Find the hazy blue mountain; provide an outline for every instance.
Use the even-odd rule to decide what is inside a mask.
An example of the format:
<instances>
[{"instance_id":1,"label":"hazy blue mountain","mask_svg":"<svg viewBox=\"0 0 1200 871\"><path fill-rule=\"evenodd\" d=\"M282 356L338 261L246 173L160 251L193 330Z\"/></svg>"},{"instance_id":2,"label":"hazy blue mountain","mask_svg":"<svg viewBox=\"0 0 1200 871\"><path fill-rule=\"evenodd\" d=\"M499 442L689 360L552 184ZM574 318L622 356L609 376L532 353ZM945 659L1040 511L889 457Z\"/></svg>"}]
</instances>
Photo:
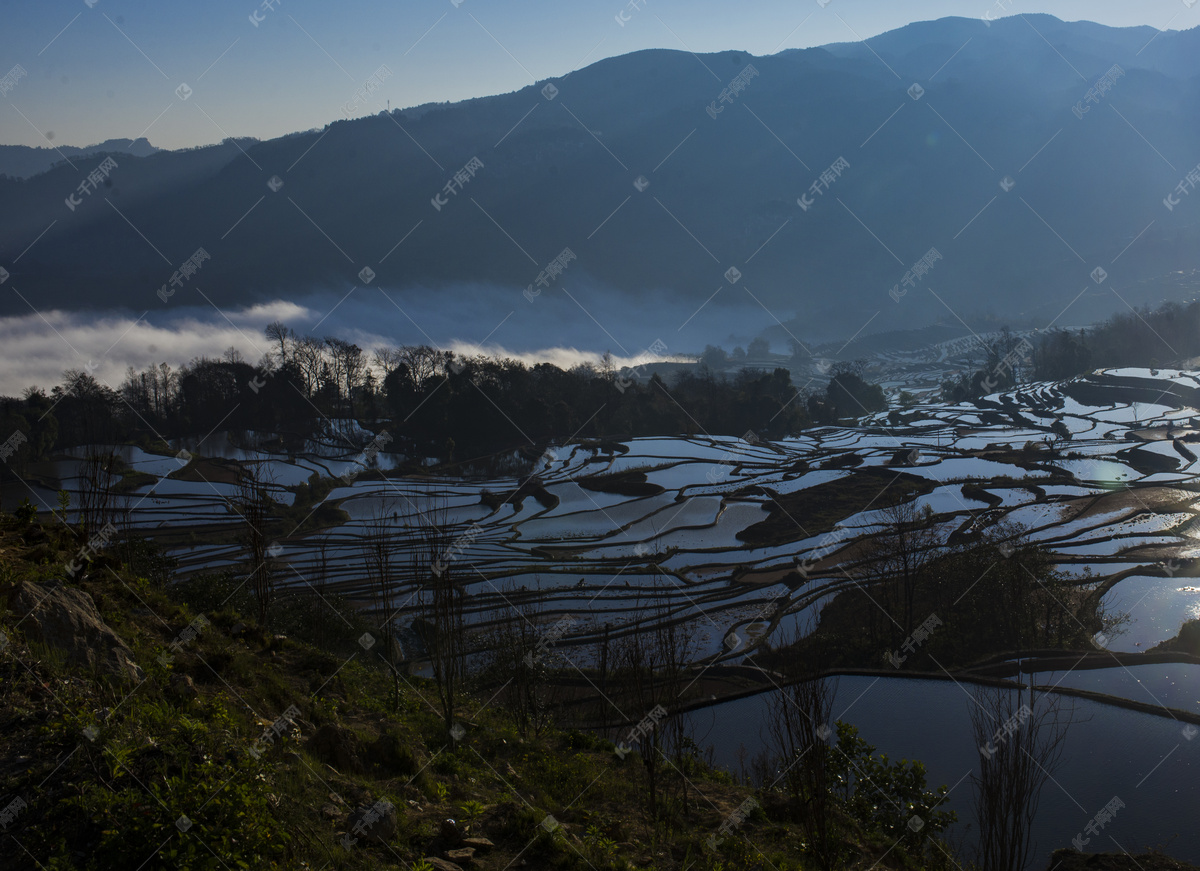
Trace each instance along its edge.
<instances>
[{"instance_id":1,"label":"hazy blue mountain","mask_svg":"<svg viewBox=\"0 0 1200 871\"><path fill-rule=\"evenodd\" d=\"M56 164L67 160L97 154L125 154L141 157L149 156L161 150L151 144L145 137L134 140L124 139L112 139L87 147L61 146L34 147L14 145L0 145L0 175L23 179L45 172Z\"/></svg>"},{"instance_id":2,"label":"hazy blue mountain","mask_svg":"<svg viewBox=\"0 0 1200 871\"><path fill-rule=\"evenodd\" d=\"M148 308L202 301L195 287L221 306L318 289L349 291L365 266L376 272L372 285L400 291L485 281L523 305L520 294L565 247L577 254L566 275L598 292L633 294L665 288L698 305L718 290L758 301L803 334L856 330L877 313L873 329L924 324L937 317L989 313L1047 323L1083 291L1071 314L1116 306L1153 294L1156 279L1199 266L1200 191L1168 210L1162 202L1200 161L1200 30L1175 33L1061 22L1049 16L1018 16L994 22L957 18L914 24L868 41L754 57L738 50L706 55L656 49L605 60L555 80L553 100L543 95L543 81L511 94L334 122L321 131L120 160L106 187L70 211L64 204L98 157L23 180L0 180L0 261L15 288L45 305ZM167 304L154 293L201 246L212 258ZM932 247L944 258L898 302L887 294ZM751 62L759 74L714 120L705 110ZM472 157L484 165L439 212L430 201ZM806 212L796 201L840 157L850 164ZM1084 102L1090 88L1116 64L1124 71L1097 103ZM0 296L5 312L28 310L10 293ZM1102 285L1089 276L1098 265L1109 274ZM743 273L736 285L723 277L730 266ZM14 259L49 226L49 231L15 264Z\"/></svg>"}]
</instances>

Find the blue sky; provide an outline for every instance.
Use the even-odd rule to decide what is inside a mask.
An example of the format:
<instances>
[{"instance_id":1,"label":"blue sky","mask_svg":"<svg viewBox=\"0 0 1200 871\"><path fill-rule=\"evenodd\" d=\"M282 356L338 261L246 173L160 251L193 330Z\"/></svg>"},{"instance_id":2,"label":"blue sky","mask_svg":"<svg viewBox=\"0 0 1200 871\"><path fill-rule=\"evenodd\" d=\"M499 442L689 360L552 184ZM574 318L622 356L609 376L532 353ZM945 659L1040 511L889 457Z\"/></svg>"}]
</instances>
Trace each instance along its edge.
<instances>
[{"instance_id":1,"label":"blue sky","mask_svg":"<svg viewBox=\"0 0 1200 871\"><path fill-rule=\"evenodd\" d=\"M656 46L707 52L734 48L757 54L864 38L916 21L955 15L974 18L1044 11L1067 20L1088 19L1111 25L1185 29L1200 25L1200 3L1188 8L1182 0L821 0L646 0L630 3L625 0L427 0L319 2L300 0L170 0L0 0L0 75L18 65L29 74L0 100L0 143L78 145L143 135L161 147L175 148L216 142L228 135L268 138L345 118L342 108L382 65L392 73L372 97L377 103L358 105L357 116L386 106L399 107L506 92L613 56ZM192 90L185 101L175 93L182 83Z\"/></svg>"}]
</instances>

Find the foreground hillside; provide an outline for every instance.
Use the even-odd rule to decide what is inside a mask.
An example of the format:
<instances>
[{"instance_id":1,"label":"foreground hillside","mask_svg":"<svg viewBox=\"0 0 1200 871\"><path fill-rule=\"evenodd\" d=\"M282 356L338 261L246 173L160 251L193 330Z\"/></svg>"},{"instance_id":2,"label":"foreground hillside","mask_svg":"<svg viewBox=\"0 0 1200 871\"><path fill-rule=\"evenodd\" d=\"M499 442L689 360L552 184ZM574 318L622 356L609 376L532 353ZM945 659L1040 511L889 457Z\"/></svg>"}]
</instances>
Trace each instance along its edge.
<instances>
[{"instance_id":1,"label":"foreground hillside","mask_svg":"<svg viewBox=\"0 0 1200 871\"><path fill-rule=\"evenodd\" d=\"M0 819L8 840L4 868L87 869L132 868L407 868L452 871L457 868L667 869L970 868L937 834L949 817L937 809L943 792L926 792L922 767L887 762L842 725L830 755L833 778L828 850L816 850L779 775L756 790L709 766L698 749L658 760L656 793L646 790L646 756L588 733L555 727L543 711L531 729L485 698L461 692L449 731L432 681L385 673L378 654L384 645L342 602L293 599L276 602L273 625L292 627L293 638L257 628L240 589L212 601L212 590L170 582L172 564L146 543L89 540L54 516L39 524L28 512L0 517ZM1058 857L1055 868L1186 868L1161 857Z\"/></svg>"},{"instance_id":2,"label":"foreground hillside","mask_svg":"<svg viewBox=\"0 0 1200 871\"><path fill-rule=\"evenodd\" d=\"M397 699L391 699L392 683L365 648L371 638L351 613L325 611L323 621L338 621L341 640L326 649L247 627L251 619L228 607L199 614L163 587L163 565L143 549L128 564L100 555L70 578L80 545L55 518L44 525L0 516L0 648L0 792L5 810L6 868L456 868L674 868L809 867L803 842L779 797L753 791L693 759L683 799L649 818L640 786L641 759L589 734L548 728L526 737L484 700L462 699L461 718L447 741L428 682L405 678ZM845 867L951 867L945 846L931 841L892 849L878 831L846 814L841 821Z\"/></svg>"}]
</instances>

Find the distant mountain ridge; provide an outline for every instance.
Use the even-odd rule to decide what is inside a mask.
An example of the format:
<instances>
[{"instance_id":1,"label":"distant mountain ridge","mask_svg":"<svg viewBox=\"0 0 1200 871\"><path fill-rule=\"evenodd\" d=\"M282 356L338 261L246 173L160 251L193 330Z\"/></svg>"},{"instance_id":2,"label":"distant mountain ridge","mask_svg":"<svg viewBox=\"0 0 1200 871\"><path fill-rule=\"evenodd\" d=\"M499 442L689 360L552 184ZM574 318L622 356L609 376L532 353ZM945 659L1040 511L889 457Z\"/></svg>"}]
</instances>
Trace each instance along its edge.
<instances>
[{"instance_id":1,"label":"distant mountain ridge","mask_svg":"<svg viewBox=\"0 0 1200 871\"><path fill-rule=\"evenodd\" d=\"M139 157L145 157L163 150L153 146L144 136L134 140L126 139L110 139L98 144L84 147L64 146L35 147L15 145L0 145L0 174L19 179L26 179L49 170L56 164L64 162L68 158L82 157L98 154L127 154Z\"/></svg>"},{"instance_id":2,"label":"distant mountain ridge","mask_svg":"<svg viewBox=\"0 0 1200 871\"><path fill-rule=\"evenodd\" d=\"M560 280L608 294L671 291L692 310L718 291L761 305L800 334L856 330L877 314L876 329L923 325L940 316L994 312L1048 323L1075 298L1074 321L1090 302L1120 306L1112 292L1200 266L1200 196L1168 209L1163 201L1200 161L1200 29L1157 34L1152 28L1118 29L1030 14L993 21L959 18L917 23L869 40L756 57L735 50L707 55L655 49L613 58L509 94L331 123L324 129L266 141L242 140L121 161L106 187L69 212L63 203L91 167L60 166L26 181L0 180L0 262L19 291L54 306L151 308L203 301L193 282L217 305L239 305L313 289L443 290L464 283L488 283L523 306L522 289L558 293L557 283L534 285L547 265L568 247L576 256ZM211 255L196 276L163 301L155 294L200 246ZM904 285L906 274L934 248L940 255L923 278ZM723 103L723 89L751 63L758 72ZM1117 65L1121 74L1093 102L1088 90ZM29 310L13 293L0 293L0 312ZM839 158L848 165L828 185L818 180ZM452 180L474 157L483 165L460 184ZM818 183L810 209L797 204Z\"/></svg>"}]
</instances>

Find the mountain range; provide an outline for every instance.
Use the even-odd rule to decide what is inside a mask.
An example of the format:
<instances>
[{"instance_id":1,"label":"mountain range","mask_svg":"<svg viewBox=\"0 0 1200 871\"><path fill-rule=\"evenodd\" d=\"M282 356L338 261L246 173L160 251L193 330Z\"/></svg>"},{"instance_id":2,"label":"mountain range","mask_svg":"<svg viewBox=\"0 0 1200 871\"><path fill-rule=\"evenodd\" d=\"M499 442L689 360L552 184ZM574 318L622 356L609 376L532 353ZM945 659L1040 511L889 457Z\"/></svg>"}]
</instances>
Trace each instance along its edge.
<instances>
[{"instance_id":1,"label":"mountain range","mask_svg":"<svg viewBox=\"0 0 1200 871\"><path fill-rule=\"evenodd\" d=\"M58 308L154 310L209 300L222 307L322 292L453 293L460 286L483 286L518 305L563 292L638 300L650 292L677 300L681 310L744 303L802 338L988 317L1034 326L1082 322L1120 308L1190 293L1200 239L1200 199L1186 178L1200 166L1200 30L1162 32L1024 15L992 21L958 18L918 23L860 42L754 56L735 50L710 54L655 49L621 56L500 96L373 114L268 141L241 139L184 151L121 152L101 185L80 195L79 188L103 157L77 154L29 178L0 177L0 265L10 274L0 313L28 312L29 300ZM208 255L190 277L172 277L201 247Z\"/></svg>"},{"instance_id":2,"label":"mountain range","mask_svg":"<svg viewBox=\"0 0 1200 871\"><path fill-rule=\"evenodd\" d=\"M144 136L133 140L111 139L87 147L57 146L34 147L17 145L0 145L0 175L18 179L26 179L47 171L70 158L83 157L99 154L127 154L133 156L144 157L162 150L152 145Z\"/></svg>"}]
</instances>

